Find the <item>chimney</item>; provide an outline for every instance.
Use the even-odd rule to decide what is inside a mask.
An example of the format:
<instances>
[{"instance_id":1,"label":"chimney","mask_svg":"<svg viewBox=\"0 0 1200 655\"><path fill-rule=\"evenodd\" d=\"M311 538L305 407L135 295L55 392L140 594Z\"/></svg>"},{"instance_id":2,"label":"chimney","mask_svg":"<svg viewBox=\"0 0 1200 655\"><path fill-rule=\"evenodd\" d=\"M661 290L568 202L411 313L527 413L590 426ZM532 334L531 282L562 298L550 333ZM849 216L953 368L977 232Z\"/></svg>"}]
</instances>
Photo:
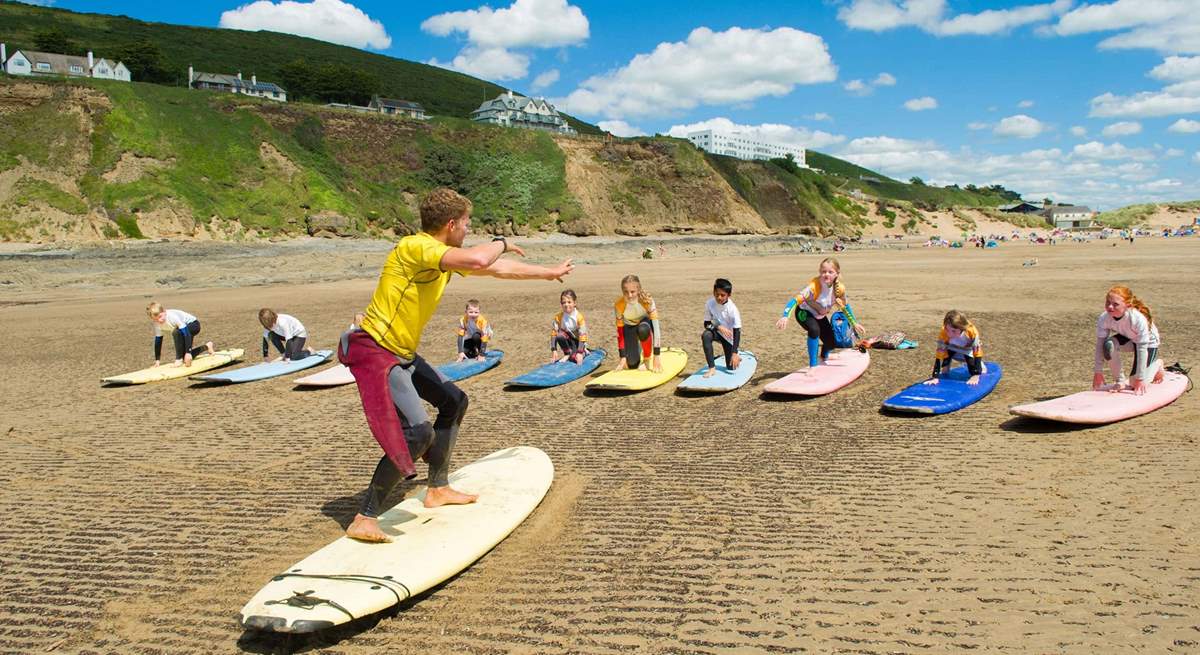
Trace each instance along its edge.
<instances>
[{"instance_id":1,"label":"chimney","mask_svg":"<svg viewBox=\"0 0 1200 655\"><path fill-rule=\"evenodd\" d=\"M4 43L0 43L0 63L7 63L6 44Z\"/></svg>"},{"instance_id":2,"label":"chimney","mask_svg":"<svg viewBox=\"0 0 1200 655\"><path fill-rule=\"evenodd\" d=\"M90 49L87 53L88 67L88 73L90 74L92 69L94 66L94 60L93 53Z\"/></svg>"},{"instance_id":3,"label":"chimney","mask_svg":"<svg viewBox=\"0 0 1200 655\"><path fill-rule=\"evenodd\" d=\"M189 65L188 74L188 88L192 88L194 77L194 69L192 65Z\"/></svg>"},{"instance_id":4,"label":"chimney","mask_svg":"<svg viewBox=\"0 0 1200 655\"><path fill-rule=\"evenodd\" d=\"M257 82L256 75L252 73L252 79L251 77L252 85L253 86L257 86Z\"/></svg>"},{"instance_id":5,"label":"chimney","mask_svg":"<svg viewBox=\"0 0 1200 655\"><path fill-rule=\"evenodd\" d=\"M237 76L238 81L242 80L242 75L241 71L238 71Z\"/></svg>"}]
</instances>

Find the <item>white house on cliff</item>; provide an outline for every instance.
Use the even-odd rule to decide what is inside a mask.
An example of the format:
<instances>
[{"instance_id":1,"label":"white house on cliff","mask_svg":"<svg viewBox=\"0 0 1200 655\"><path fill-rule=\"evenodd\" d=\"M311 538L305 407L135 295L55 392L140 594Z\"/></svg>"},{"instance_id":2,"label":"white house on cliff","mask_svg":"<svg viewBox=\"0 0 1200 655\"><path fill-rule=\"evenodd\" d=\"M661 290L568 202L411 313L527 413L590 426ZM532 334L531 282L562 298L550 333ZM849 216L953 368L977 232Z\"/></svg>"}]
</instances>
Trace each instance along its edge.
<instances>
[{"instance_id":1,"label":"white house on cliff","mask_svg":"<svg viewBox=\"0 0 1200 655\"><path fill-rule=\"evenodd\" d=\"M10 75L33 76L86 77L100 79L108 79L128 82L132 80L130 72L123 63L102 58L96 59L90 50L85 57L42 52L29 50L17 50L9 58L5 44L0 44L0 59L3 63L4 72Z\"/></svg>"},{"instance_id":2,"label":"white house on cliff","mask_svg":"<svg viewBox=\"0 0 1200 655\"><path fill-rule=\"evenodd\" d=\"M494 99L482 103L479 108L472 112L471 119L475 121L513 127L536 129L566 134L575 134L576 132L550 103L543 98L527 98L508 91Z\"/></svg>"},{"instance_id":3,"label":"white house on cliff","mask_svg":"<svg viewBox=\"0 0 1200 655\"><path fill-rule=\"evenodd\" d=\"M254 74L249 81L244 80L240 72L235 75L200 72L189 66L188 72L189 88L210 90L262 98L283 102L287 101L286 90L270 82L259 82Z\"/></svg>"}]
</instances>

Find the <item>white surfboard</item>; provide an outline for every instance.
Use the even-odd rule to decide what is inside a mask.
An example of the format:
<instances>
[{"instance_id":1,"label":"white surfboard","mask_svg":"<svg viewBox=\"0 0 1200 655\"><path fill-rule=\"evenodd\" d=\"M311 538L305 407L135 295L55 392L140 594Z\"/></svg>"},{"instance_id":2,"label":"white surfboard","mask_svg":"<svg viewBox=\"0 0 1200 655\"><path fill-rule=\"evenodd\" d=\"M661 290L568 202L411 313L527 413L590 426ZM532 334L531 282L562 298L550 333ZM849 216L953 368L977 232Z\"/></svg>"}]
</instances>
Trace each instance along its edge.
<instances>
[{"instance_id":1,"label":"white surfboard","mask_svg":"<svg viewBox=\"0 0 1200 655\"><path fill-rule=\"evenodd\" d=\"M306 633L338 625L387 609L442 582L469 566L511 533L539 504L553 480L553 466L547 455L537 448L521 446L497 451L451 473L450 484L459 491L480 494L477 503L428 509L423 506L424 490L379 516L382 529L394 539L392 543L366 543L343 537L272 578L241 610L240 621L244 627L279 632Z\"/></svg>"},{"instance_id":2,"label":"white surfboard","mask_svg":"<svg viewBox=\"0 0 1200 655\"><path fill-rule=\"evenodd\" d=\"M334 366L314 374L294 380L294 384L298 386L307 386L320 387L337 386L354 383L355 380L348 367L342 364L338 364Z\"/></svg>"}]
</instances>

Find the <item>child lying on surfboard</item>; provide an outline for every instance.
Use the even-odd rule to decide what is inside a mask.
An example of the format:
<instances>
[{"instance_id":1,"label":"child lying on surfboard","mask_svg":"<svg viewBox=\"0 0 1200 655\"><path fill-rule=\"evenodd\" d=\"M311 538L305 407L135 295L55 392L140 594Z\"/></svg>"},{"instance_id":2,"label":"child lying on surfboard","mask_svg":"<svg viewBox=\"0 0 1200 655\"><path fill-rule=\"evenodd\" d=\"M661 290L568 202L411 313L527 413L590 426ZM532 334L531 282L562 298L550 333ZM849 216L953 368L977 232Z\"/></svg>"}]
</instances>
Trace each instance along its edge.
<instances>
[{"instance_id":1,"label":"child lying on surfboard","mask_svg":"<svg viewBox=\"0 0 1200 655\"><path fill-rule=\"evenodd\" d=\"M816 366L827 358L829 352L836 348L836 339L830 317L837 310L844 311L855 332L860 336L865 333L865 327L859 324L848 307L845 288L840 279L840 264L836 258L830 257L821 261L817 277L812 278L806 286L786 304L781 318L775 323L778 330L786 329L789 317L795 309L796 320L807 332L807 349L810 368Z\"/></svg>"},{"instance_id":2,"label":"child lying on surfboard","mask_svg":"<svg viewBox=\"0 0 1200 655\"><path fill-rule=\"evenodd\" d=\"M716 372L713 342L719 343L723 351L727 369L736 370L741 361L738 352L740 342L742 325L740 312L732 300L732 284L728 279L719 278L714 281L713 297L707 300L705 308L704 327L701 337L708 370L704 374L705 379L714 376Z\"/></svg>"},{"instance_id":3,"label":"child lying on surfboard","mask_svg":"<svg viewBox=\"0 0 1200 655\"><path fill-rule=\"evenodd\" d=\"M489 343L493 334L493 330L485 316L481 312L479 300L471 299L466 303L464 314L460 319L457 331L457 345L458 353L456 361L461 362L468 358L472 358L482 362L485 358Z\"/></svg>"},{"instance_id":4,"label":"child lying on surfboard","mask_svg":"<svg viewBox=\"0 0 1200 655\"><path fill-rule=\"evenodd\" d=\"M567 289L560 294L561 311L556 314L552 322L550 346L551 352L551 363L572 361L580 365L587 354L588 331L584 315L576 307L577 297L573 290Z\"/></svg>"},{"instance_id":5,"label":"child lying on surfboard","mask_svg":"<svg viewBox=\"0 0 1200 655\"><path fill-rule=\"evenodd\" d=\"M1118 285L1110 288L1106 295L1104 309L1098 318L1094 365L1093 389L1098 390L1105 385L1104 363L1107 363L1115 383L1109 390L1114 392L1129 388L1137 395L1145 394L1149 382L1160 383L1163 379L1163 370L1158 355L1160 337L1149 307L1134 295L1128 287ZM1133 379L1131 384L1121 370L1121 352L1129 352L1134 354L1130 375Z\"/></svg>"},{"instance_id":6,"label":"child lying on surfboard","mask_svg":"<svg viewBox=\"0 0 1200 655\"><path fill-rule=\"evenodd\" d=\"M985 371L979 331L967 317L957 310L949 310L945 316L938 338L934 367L930 379L926 380L925 384L935 385L939 383L939 378L950 372L953 361L963 361L968 368L970 375L966 383L972 386L978 385L980 377Z\"/></svg>"},{"instance_id":7,"label":"child lying on surfboard","mask_svg":"<svg viewBox=\"0 0 1200 655\"><path fill-rule=\"evenodd\" d=\"M154 367L160 364L164 328L172 334L175 350L175 365L189 366L195 356L205 351L210 355L214 353L213 343L209 341L202 347L193 347L194 338L200 331L200 322L196 317L184 311L175 309L164 309L159 302L151 302L147 307L147 312L153 324L154 340Z\"/></svg>"},{"instance_id":8,"label":"child lying on surfboard","mask_svg":"<svg viewBox=\"0 0 1200 655\"><path fill-rule=\"evenodd\" d=\"M645 368L644 359L653 353L649 367L654 372L661 372L662 368L660 356L660 324L656 306L651 296L644 291L638 276L630 274L624 277L621 282L622 295L614 304L618 343L619 357L616 370Z\"/></svg>"}]
</instances>

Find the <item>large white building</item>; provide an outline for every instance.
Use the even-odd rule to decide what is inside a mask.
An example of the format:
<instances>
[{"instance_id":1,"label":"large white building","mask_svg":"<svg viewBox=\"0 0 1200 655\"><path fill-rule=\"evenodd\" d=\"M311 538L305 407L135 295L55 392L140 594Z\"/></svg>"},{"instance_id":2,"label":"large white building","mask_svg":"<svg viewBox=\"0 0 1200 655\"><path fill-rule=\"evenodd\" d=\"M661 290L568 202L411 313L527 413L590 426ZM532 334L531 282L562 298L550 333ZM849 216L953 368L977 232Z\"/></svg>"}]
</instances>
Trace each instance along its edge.
<instances>
[{"instance_id":1,"label":"large white building","mask_svg":"<svg viewBox=\"0 0 1200 655\"><path fill-rule=\"evenodd\" d=\"M740 133L724 133L711 130L688 133L687 138L700 149L710 153L730 156L746 160L766 160L776 158L786 158L789 153L798 165L806 168L805 149L792 146L775 144L755 139Z\"/></svg>"},{"instance_id":2,"label":"large white building","mask_svg":"<svg viewBox=\"0 0 1200 655\"><path fill-rule=\"evenodd\" d=\"M471 120L506 126L545 130L566 134L572 134L576 132L550 103L543 98L527 98L508 91L495 99L483 102L471 115Z\"/></svg>"}]
</instances>

